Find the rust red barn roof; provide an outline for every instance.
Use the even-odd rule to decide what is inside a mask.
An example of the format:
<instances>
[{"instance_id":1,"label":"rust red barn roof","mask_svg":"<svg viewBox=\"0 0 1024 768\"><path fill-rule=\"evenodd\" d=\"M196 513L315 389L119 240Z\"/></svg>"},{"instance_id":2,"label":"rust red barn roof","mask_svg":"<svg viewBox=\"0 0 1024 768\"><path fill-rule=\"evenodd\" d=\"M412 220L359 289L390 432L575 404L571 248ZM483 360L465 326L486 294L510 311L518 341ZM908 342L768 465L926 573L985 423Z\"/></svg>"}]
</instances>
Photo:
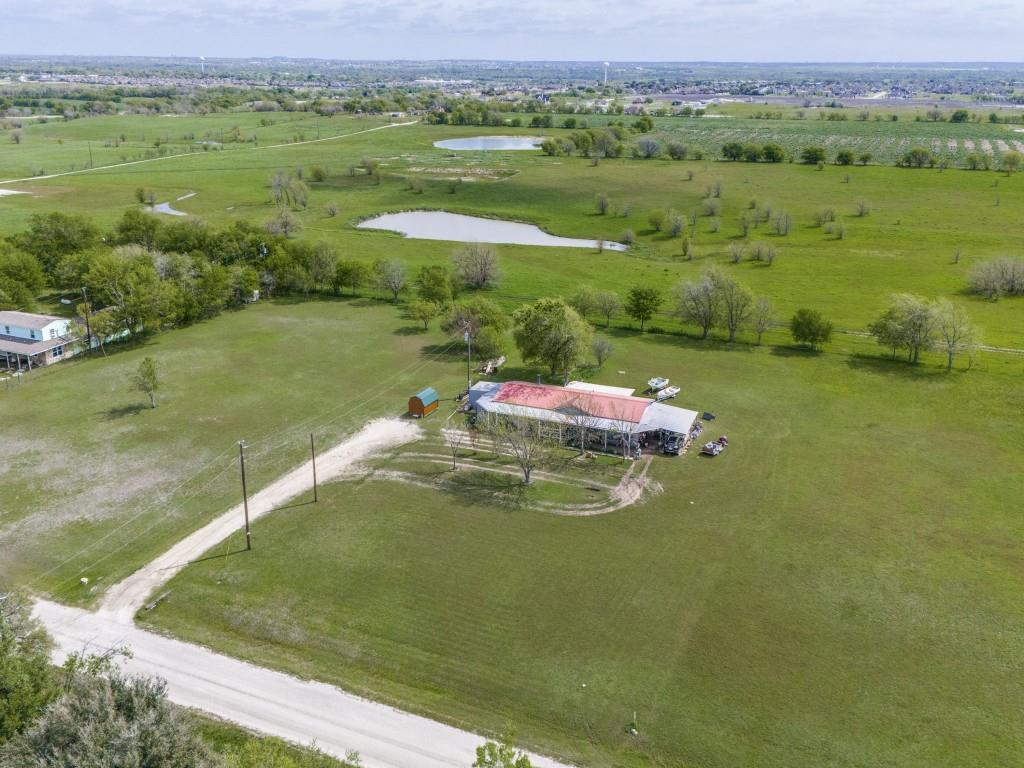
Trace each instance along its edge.
<instances>
[{"instance_id":1,"label":"rust red barn roof","mask_svg":"<svg viewBox=\"0 0 1024 768\"><path fill-rule=\"evenodd\" d=\"M515 381L502 383L499 392L492 398L495 402L560 412L581 411L598 418L635 423L639 423L652 400L638 397L591 392L563 388L556 386Z\"/></svg>"}]
</instances>

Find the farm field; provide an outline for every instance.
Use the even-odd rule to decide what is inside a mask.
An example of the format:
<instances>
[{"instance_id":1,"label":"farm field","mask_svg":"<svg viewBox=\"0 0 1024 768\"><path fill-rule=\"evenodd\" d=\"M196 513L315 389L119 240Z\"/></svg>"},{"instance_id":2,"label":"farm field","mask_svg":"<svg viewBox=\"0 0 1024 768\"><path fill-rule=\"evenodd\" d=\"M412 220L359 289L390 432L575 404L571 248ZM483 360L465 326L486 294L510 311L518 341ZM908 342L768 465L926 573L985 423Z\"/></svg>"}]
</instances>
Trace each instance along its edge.
<instances>
[{"instance_id":1,"label":"farm field","mask_svg":"<svg viewBox=\"0 0 1024 768\"><path fill-rule=\"evenodd\" d=\"M569 295L582 284L624 292L637 283L665 291L714 263L774 303L781 321L803 306L820 310L842 330L822 354L801 351L778 326L756 347L749 331L728 345L716 331L704 342L663 308L642 335L624 315L598 331L616 346L604 368L581 373L601 383L639 387L654 373L681 385L678 405L719 414L710 429L733 443L718 459L653 457L650 470L654 491L638 504L591 518L556 515L552 509L595 503L626 469L607 458L563 470L572 483L542 479L526 493L474 470L445 471L439 427L451 403L425 422L425 438L373 463L364 477L322 487L320 502L280 510L255 522L255 551L237 556L241 533L171 580L166 598L138 618L156 629L491 734L511 722L524 745L590 766L944 766L1013 764L1024 750L1018 660L1023 652L1019 499L1024 491L1024 354L984 351L949 374L935 352L913 367L894 361L863 332L895 291L961 301L991 346L1024 349L1024 299L987 301L967 293L967 273L978 260L1024 253L1024 176L976 171L619 159L600 162L528 152L454 153L432 147L435 140L487 134L567 135L569 131L412 125L389 127L385 118L339 118L317 124L309 115L239 115L104 118L26 126L19 145L0 137L0 179L79 166L81 153L125 132L119 147L101 147L105 163L147 154L162 130L177 151L239 125L243 141L143 163L0 186L28 193L0 197L0 237L23 229L35 212L81 212L108 229L133 206L138 187L213 227L274 217L268 181L274 173L325 167L325 181L313 182L301 237L359 259L398 258L410 269L448 262L456 245L354 227L385 210L436 209L530 222L555 235L618 240L630 229L637 242L626 252L499 245L503 282L487 294L508 310L539 296ZM462 346L364 289L359 296L279 298L149 338L144 344L33 373L30 382L0 391L0 552L0 578L68 603L94 606L103 590L239 500L237 440L246 439L250 493L304 461L311 430L326 448L376 416L403 414L407 396L430 383L449 399L466 383ZM901 141L990 141L1018 137L1000 125L658 119L656 135L714 149L727 140L898 146ZM148 410L127 379L146 354L158 359L163 375L159 409ZM682 257L682 240L652 229L648 216L669 207L687 217L694 258ZM792 217L787 236L762 221L743 239L739 219L764 208ZM513 357L501 376L531 380L539 371ZM771 267L748 256L758 242L779 251ZM380 161L380 181L351 169L365 157ZM837 214L832 234L813 222L826 207ZM742 242L748 255L732 264L729 247ZM607 216L594 210L599 193L612 201ZM463 449L463 461L501 464ZM626 734L635 712L640 736Z\"/></svg>"},{"instance_id":2,"label":"farm field","mask_svg":"<svg viewBox=\"0 0 1024 768\"><path fill-rule=\"evenodd\" d=\"M613 160L593 168L585 158L550 158L534 152L452 153L432 147L434 139L511 130L406 125L315 144L197 154L11 186L34 194L0 197L0 227L9 232L23 227L33 212L57 209L85 213L110 226L134 203L134 190L143 187L214 226L237 220L264 221L275 213L267 185L273 173L320 165L330 172L325 182L311 182L310 208L298 214L305 225L304 237L331 243L342 253L370 260L383 256L398 258L413 267L448 260L454 246L355 229L355 221L389 209L434 208L530 221L553 233L573 237L617 239L629 228L638 241L627 255L570 250L556 257L548 248L502 247L506 275L503 296L534 296L541 284L551 293L569 293L581 282L615 289L646 281L667 289L681 278L693 277L711 262L724 264L754 291L770 296L784 316L805 304L821 310L841 328L860 330L878 315L890 291L963 299L989 344L1024 348L1024 324L1013 301L989 302L965 294L967 273L977 260L1018 253L1024 248L1024 232L1017 220L1024 197L1022 176L958 170L900 169L881 166L817 169L801 165L755 165L715 161ZM743 263L730 265L729 247L740 240L740 219L752 204L791 216L789 235L777 236L766 222L750 229ZM696 254L690 262L682 257L682 240L650 229L650 212L668 207L697 219L687 230ZM346 170L366 156L381 160L382 183ZM750 248L758 242L777 247L778 259L771 268L749 260ZM814 225L815 215L827 207L835 211L844 238ZM598 193L608 194L613 209L629 215L596 216L593 200ZM706 215L706 192L717 183L723 188L716 215ZM323 210L333 202L341 213L332 219ZM423 181L422 194L409 188L411 178ZM450 193L449 179L466 179ZM857 216L862 200L871 212ZM952 263L956 248L963 252L959 263Z\"/></svg>"},{"instance_id":3,"label":"farm field","mask_svg":"<svg viewBox=\"0 0 1024 768\"><path fill-rule=\"evenodd\" d=\"M655 457L650 475L664 490L638 506L599 517L561 517L487 496L478 486L435 490L375 477L323 487L320 503L260 519L254 528L260 547L249 555L219 557L192 565L169 583L169 596L140 619L146 624L248 659L332 682L468 727L498 730L511 721L523 742L585 765L837 765L945 766L1011 763L1021 750L1020 680L1004 672L1024 650L1018 594L1024 579L1017 542L1022 532L1014 503L1024 489L1017 467L1024 456L1019 363L976 375L909 371L854 354L807 355L782 347L735 350L664 336L640 337L624 332L615 336L620 347L599 381L635 385L657 360L660 372L684 384L680 404L718 413L710 431L730 435L731 448L718 459ZM430 437L379 463L379 469L444 474L443 466L416 465L403 453L445 449ZM641 733L636 739L625 732L635 710Z\"/></svg>"}]
</instances>

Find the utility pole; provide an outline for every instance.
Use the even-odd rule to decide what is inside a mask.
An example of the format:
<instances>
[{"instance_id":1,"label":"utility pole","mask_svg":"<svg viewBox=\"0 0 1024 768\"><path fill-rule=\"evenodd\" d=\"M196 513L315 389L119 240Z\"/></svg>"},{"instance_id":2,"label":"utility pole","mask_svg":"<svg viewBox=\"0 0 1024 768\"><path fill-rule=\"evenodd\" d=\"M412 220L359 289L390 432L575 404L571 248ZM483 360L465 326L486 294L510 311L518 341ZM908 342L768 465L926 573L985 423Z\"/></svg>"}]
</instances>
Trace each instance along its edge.
<instances>
[{"instance_id":1,"label":"utility pole","mask_svg":"<svg viewBox=\"0 0 1024 768\"><path fill-rule=\"evenodd\" d=\"M91 150L91 141L87 142L87 143L89 155L89 167L92 168L93 166L93 160Z\"/></svg>"},{"instance_id":2,"label":"utility pole","mask_svg":"<svg viewBox=\"0 0 1024 768\"><path fill-rule=\"evenodd\" d=\"M245 522L246 548L247 551L251 550L251 536L247 498L246 477L245 470L244 449L245 445L244 441L238 441L240 456L241 480L242 484L244 517Z\"/></svg>"},{"instance_id":3,"label":"utility pole","mask_svg":"<svg viewBox=\"0 0 1024 768\"><path fill-rule=\"evenodd\" d=\"M464 339L467 344L467 392L472 386L471 359L471 337L468 328L464 332Z\"/></svg>"},{"instance_id":4,"label":"utility pole","mask_svg":"<svg viewBox=\"0 0 1024 768\"><path fill-rule=\"evenodd\" d=\"M90 318L90 309L86 286L82 286L81 289L83 297L85 310L85 317L87 332L87 353L91 353L92 347L91 341L92 342Z\"/></svg>"},{"instance_id":5,"label":"utility pole","mask_svg":"<svg viewBox=\"0 0 1024 768\"><path fill-rule=\"evenodd\" d=\"M310 434L310 443L312 462L313 484L314 498L314 502L318 501L317 477L316 470L316 457L314 439L312 431Z\"/></svg>"}]
</instances>

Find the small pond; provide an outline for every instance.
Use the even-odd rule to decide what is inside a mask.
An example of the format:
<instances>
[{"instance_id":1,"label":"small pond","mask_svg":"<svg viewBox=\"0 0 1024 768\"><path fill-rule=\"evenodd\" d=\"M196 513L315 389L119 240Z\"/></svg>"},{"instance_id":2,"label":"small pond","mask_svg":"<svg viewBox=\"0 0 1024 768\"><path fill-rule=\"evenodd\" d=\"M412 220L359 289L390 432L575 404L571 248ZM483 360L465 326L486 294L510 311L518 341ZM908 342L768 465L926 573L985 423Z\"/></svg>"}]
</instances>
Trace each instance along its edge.
<instances>
[{"instance_id":1,"label":"small pond","mask_svg":"<svg viewBox=\"0 0 1024 768\"><path fill-rule=\"evenodd\" d=\"M451 139L434 142L435 147L453 150L503 151L536 150L544 139L539 137L517 136L480 136L465 138Z\"/></svg>"},{"instance_id":2,"label":"small pond","mask_svg":"<svg viewBox=\"0 0 1024 768\"><path fill-rule=\"evenodd\" d=\"M585 248L593 249L597 247L598 240L561 237L549 234L532 224L478 217L439 211L413 211L380 215L357 224L358 228L391 230L398 232L409 238L463 242ZM607 250L626 251L626 246L616 242L604 241L603 246Z\"/></svg>"}]
</instances>

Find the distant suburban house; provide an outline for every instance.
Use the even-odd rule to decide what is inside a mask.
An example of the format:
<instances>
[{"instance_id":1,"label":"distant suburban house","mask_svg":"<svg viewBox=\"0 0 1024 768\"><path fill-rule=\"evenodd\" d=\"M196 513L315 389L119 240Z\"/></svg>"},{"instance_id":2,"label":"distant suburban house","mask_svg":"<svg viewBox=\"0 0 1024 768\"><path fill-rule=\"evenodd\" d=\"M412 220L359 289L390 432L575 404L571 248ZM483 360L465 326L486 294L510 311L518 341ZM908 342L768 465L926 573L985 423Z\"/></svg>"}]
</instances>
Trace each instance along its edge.
<instances>
[{"instance_id":1,"label":"distant suburban house","mask_svg":"<svg viewBox=\"0 0 1024 768\"><path fill-rule=\"evenodd\" d=\"M77 338L73 321L67 318L14 311L0 311L0 365L9 370L28 370L32 368L50 365L74 354Z\"/></svg>"},{"instance_id":2,"label":"distant suburban house","mask_svg":"<svg viewBox=\"0 0 1024 768\"><path fill-rule=\"evenodd\" d=\"M674 435L687 436L698 418L698 413L649 398L633 396L634 389L571 381L564 387L518 381L499 382L481 381L474 384L469 391L470 405L479 417L499 418L503 416L536 420L548 426L552 436L564 441L576 441L582 431L587 448L609 453L634 452L649 440L657 442Z\"/></svg>"}]
</instances>

